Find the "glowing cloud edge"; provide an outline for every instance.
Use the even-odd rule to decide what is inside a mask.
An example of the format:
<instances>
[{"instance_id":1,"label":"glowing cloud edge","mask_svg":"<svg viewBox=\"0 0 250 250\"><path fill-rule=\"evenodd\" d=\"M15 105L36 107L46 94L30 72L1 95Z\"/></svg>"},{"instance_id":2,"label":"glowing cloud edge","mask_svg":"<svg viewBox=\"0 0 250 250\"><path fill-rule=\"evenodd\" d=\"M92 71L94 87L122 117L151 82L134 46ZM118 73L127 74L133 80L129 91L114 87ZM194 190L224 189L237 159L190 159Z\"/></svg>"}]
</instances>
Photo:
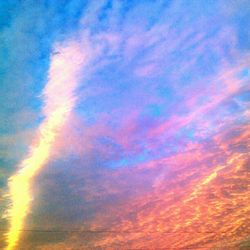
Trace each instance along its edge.
<instances>
[{"instance_id":1,"label":"glowing cloud edge","mask_svg":"<svg viewBox=\"0 0 250 250\"><path fill-rule=\"evenodd\" d=\"M76 100L75 92L80 82L81 77L80 74L82 69L87 62L87 53L83 51L80 42L74 41L67 41L66 43L58 44L54 47L57 53L52 55L48 78L48 82L43 90L44 104L43 113L45 117L39 128L37 144L31 145L29 154L20 164L20 170L8 179L9 192L9 196L11 200L11 205L7 212L10 226L8 231L6 234L6 241L7 243L6 250L11 250L15 248L22 232L25 218L29 212L32 198L31 189L33 179L43 167L49 159L56 137L60 130L67 120L68 116L75 106Z\"/></svg>"}]
</instances>

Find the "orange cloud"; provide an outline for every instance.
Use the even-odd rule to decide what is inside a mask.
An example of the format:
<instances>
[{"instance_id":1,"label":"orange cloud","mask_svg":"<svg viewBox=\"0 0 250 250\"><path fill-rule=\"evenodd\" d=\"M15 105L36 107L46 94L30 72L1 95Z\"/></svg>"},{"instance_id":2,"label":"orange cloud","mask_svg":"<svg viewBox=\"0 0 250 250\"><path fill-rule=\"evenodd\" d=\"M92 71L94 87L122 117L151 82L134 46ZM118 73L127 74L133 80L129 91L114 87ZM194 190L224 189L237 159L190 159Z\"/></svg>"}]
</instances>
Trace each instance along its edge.
<instances>
[{"instance_id":1,"label":"orange cloud","mask_svg":"<svg viewBox=\"0 0 250 250\"><path fill-rule=\"evenodd\" d=\"M189 150L155 161L140 165L136 169L122 170L112 175L112 180L122 177L126 180L130 175L130 182L139 182L136 178L147 170L152 179L155 175L155 181L148 191L140 191L133 196L117 204L107 205L108 214L99 213L90 225L93 231L104 228L112 232L98 235L98 239L92 242L93 246L108 249L116 248L123 249L159 248L178 249L195 248L210 249L214 247L222 247L230 249L235 249L240 246L241 241L245 239L250 229L247 219L250 214L250 203L249 176L247 167L249 163L249 141L245 135L250 128L242 126L240 134L229 138L217 135L209 146L200 144L193 145ZM247 147L248 151L236 151L229 148L237 141L243 147Z\"/></svg>"}]
</instances>

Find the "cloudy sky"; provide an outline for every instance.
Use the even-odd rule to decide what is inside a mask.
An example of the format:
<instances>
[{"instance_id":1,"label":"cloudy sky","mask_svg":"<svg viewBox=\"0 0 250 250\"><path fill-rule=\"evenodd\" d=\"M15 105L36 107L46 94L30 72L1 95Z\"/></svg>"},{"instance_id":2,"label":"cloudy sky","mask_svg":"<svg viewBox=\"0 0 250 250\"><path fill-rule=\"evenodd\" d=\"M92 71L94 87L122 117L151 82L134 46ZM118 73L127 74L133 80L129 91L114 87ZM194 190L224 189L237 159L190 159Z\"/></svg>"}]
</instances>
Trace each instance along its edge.
<instances>
[{"instance_id":1,"label":"cloudy sky","mask_svg":"<svg viewBox=\"0 0 250 250\"><path fill-rule=\"evenodd\" d=\"M0 249L11 250L154 249L250 249L250 160L249 156L250 140L250 0L130 0L7 0L0 2L0 213Z\"/></svg>"}]
</instances>

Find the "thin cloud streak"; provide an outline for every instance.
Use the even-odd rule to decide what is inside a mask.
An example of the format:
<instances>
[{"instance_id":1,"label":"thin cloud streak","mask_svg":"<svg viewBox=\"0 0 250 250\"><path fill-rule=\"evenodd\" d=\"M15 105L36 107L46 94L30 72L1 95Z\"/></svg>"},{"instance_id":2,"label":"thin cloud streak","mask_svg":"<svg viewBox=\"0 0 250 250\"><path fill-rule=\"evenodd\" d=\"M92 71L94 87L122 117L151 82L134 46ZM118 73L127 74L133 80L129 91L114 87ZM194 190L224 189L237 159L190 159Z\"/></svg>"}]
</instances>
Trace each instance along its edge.
<instances>
[{"instance_id":1,"label":"thin cloud streak","mask_svg":"<svg viewBox=\"0 0 250 250\"><path fill-rule=\"evenodd\" d=\"M45 117L39 129L39 135L35 144L30 147L30 153L20 164L20 170L14 175L10 177L8 181L9 187L9 193L12 203L8 211L10 226L7 236L7 245L6 250L14 249L20 236L20 232L23 228L25 218L28 213L32 199L31 185L34 177L42 168L49 159L52 148L56 138L62 126L66 121L70 113L75 106L76 98L74 92L79 84L79 74L87 61L87 54L80 48L79 43L71 41L65 44L59 44L55 46L56 53L52 55L49 73L49 80L43 92L45 105L44 106L43 113Z\"/></svg>"}]
</instances>

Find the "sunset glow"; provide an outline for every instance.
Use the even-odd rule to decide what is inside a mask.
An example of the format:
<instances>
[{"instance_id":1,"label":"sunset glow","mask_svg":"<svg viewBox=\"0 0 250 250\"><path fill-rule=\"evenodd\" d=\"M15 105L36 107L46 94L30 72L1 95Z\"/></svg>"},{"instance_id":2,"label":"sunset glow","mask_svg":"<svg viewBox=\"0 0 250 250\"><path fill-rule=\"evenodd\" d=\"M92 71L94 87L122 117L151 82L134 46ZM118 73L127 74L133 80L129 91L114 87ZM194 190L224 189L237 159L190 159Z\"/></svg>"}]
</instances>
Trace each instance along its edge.
<instances>
[{"instance_id":1,"label":"sunset glow","mask_svg":"<svg viewBox=\"0 0 250 250\"><path fill-rule=\"evenodd\" d=\"M0 212L0 249L11 250L139 250L164 249L187 250L245 250L250 249L250 30L250 0L210 0L147 0L135 1L102 0L94 1L71 0L21 1L0 1L0 104Z\"/></svg>"}]
</instances>

